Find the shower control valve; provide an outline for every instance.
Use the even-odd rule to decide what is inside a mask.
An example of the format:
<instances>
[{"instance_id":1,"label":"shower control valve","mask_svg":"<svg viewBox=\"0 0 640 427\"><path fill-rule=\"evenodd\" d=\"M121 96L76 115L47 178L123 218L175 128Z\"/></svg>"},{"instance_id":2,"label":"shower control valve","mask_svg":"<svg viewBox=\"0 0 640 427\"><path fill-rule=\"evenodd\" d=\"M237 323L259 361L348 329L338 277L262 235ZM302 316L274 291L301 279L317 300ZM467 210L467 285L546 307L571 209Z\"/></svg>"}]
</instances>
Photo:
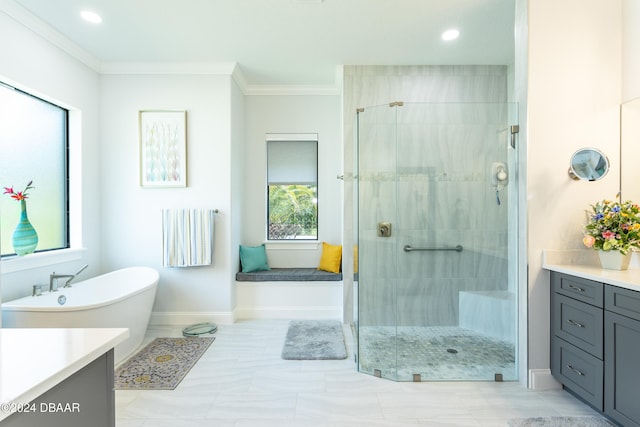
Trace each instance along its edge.
<instances>
[{"instance_id":1,"label":"shower control valve","mask_svg":"<svg viewBox=\"0 0 640 427\"><path fill-rule=\"evenodd\" d=\"M380 222L379 224L378 222L377 232L377 236L380 237L390 237L391 235L391 223L389 222Z\"/></svg>"}]
</instances>

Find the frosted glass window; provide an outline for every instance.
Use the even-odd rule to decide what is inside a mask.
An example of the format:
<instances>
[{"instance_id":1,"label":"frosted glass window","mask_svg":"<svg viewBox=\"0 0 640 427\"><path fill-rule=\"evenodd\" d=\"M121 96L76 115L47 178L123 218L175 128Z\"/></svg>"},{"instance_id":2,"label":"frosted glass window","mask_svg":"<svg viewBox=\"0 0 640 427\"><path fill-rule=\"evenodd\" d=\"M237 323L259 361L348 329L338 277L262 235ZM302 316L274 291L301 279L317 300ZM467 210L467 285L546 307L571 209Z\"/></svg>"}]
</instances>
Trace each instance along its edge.
<instances>
[{"instance_id":1,"label":"frosted glass window","mask_svg":"<svg viewBox=\"0 0 640 427\"><path fill-rule=\"evenodd\" d=\"M39 252L69 247L68 216L68 174L67 161L68 139L67 127L68 123L68 110L8 86L0 84L0 185L5 193L5 187L12 188L15 193L23 191L31 180L33 188L28 191L26 201L28 219L38 233L38 244L35 251ZM20 217L21 203L8 194L0 194L0 252L2 256L15 255L12 243L12 235Z\"/></svg>"},{"instance_id":2,"label":"frosted glass window","mask_svg":"<svg viewBox=\"0 0 640 427\"><path fill-rule=\"evenodd\" d=\"M318 165L317 158L318 144L317 140L267 140L268 222L268 240L318 240L318 218L317 214L318 192L317 183Z\"/></svg>"}]
</instances>

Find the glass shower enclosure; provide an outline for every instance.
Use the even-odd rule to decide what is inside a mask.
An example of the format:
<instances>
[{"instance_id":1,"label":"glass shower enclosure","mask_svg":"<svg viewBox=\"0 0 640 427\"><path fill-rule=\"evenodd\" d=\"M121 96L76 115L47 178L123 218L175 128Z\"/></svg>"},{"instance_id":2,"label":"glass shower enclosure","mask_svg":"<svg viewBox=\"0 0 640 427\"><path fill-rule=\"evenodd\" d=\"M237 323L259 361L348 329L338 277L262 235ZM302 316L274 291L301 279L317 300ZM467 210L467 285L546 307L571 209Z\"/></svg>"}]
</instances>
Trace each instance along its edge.
<instances>
[{"instance_id":1,"label":"glass shower enclosure","mask_svg":"<svg viewBox=\"0 0 640 427\"><path fill-rule=\"evenodd\" d=\"M355 242L354 311L357 365L360 372L398 381L444 381L461 380L502 381L517 380L517 184L516 104L507 103L395 103L358 110L355 127L354 220Z\"/></svg>"}]
</instances>

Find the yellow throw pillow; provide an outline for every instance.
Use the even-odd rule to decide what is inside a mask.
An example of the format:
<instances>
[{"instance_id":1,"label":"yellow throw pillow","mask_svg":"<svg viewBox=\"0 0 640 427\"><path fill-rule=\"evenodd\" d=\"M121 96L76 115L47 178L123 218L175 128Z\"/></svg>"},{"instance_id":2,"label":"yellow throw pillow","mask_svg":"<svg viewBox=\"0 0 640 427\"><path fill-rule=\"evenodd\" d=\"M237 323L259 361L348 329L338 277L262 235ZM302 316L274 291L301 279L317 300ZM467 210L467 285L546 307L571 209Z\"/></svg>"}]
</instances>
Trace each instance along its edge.
<instances>
[{"instance_id":1,"label":"yellow throw pillow","mask_svg":"<svg viewBox=\"0 0 640 427\"><path fill-rule=\"evenodd\" d=\"M353 250L353 259L354 269L354 273L358 273L358 265L359 261L358 254L358 246L356 245L354 245Z\"/></svg>"},{"instance_id":2,"label":"yellow throw pillow","mask_svg":"<svg viewBox=\"0 0 640 427\"><path fill-rule=\"evenodd\" d=\"M323 242L322 254L318 270L329 271L329 272L340 273L342 250L342 245L331 245L325 242Z\"/></svg>"}]
</instances>

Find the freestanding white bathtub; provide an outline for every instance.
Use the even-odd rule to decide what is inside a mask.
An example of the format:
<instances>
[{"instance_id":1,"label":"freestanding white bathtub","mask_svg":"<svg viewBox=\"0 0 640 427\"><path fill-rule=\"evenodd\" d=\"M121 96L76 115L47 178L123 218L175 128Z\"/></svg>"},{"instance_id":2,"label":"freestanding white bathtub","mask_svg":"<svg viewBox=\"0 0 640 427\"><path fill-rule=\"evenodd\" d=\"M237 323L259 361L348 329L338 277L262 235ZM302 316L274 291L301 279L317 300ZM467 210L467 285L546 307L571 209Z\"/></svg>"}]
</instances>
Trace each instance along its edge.
<instances>
[{"instance_id":1,"label":"freestanding white bathtub","mask_svg":"<svg viewBox=\"0 0 640 427\"><path fill-rule=\"evenodd\" d=\"M160 273L149 267L131 267L118 270L82 281L73 282L69 288L59 288L57 292L43 292L41 296L30 296L2 303L0 307L2 314L2 327L47 328L129 328L130 337L115 347L114 358L116 364L130 355L142 344L149 321Z\"/></svg>"}]
</instances>

